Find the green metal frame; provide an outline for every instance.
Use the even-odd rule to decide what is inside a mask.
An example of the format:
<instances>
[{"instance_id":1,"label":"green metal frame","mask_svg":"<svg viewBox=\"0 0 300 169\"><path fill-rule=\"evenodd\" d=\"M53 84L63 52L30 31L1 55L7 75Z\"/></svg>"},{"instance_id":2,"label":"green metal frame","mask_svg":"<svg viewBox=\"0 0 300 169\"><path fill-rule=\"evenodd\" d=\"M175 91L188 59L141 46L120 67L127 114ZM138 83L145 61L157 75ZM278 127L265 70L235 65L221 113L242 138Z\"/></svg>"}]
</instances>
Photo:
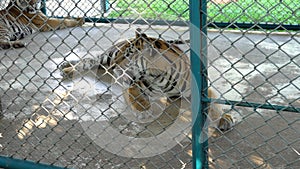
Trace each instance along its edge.
<instances>
[{"instance_id":1,"label":"green metal frame","mask_svg":"<svg viewBox=\"0 0 300 169\"><path fill-rule=\"evenodd\" d=\"M233 28L237 27L242 28L261 29L273 29L300 30L300 25L288 25L266 24L238 23L211 23L207 24L207 4L206 0L189 0L190 14L190 24L191 50L190 54L192 78L191 86L192 94L192 116L193 120L192 133L193 167L195 169L208 168L208 161L207 156L208 148L208 144L207 140L202 143L201 138L205 138L205 132L201 132L206 119L205 114L207 104L213 101L217 103L224 104L247 107L255 108L270 109L278 111L287 111L300 113L300 108L297 108L289 106L281 106L269 104L260 104L256 103L214 99L207 98L207 61L207 27L212 27L217 26L220 28ZM61 167L33 162L9 157L0 156L0 167L11 169L62 169ZM167 23L174 25L187 25L187 22L179 21L166 21L146 20L148 21L142 20L140 22L133 19L132 22L143 24L153 24L164 25ZM104 18L86 18L86 22L100 22L104 23L115 22L122 22L127 23L131 21L131 20L126 19L122 20L118 19L119 20ZM45 2L47 0L42 0L43 5L42 12L47 14ZM107 0L101 0L103 6L105 6L105 10L109 8L109 4L107 3L103 4Z\"/></svg>"},{"instance_id":2,"label":"green metal frame","mask_svg":"<svg viewBox=\"0 0 300 169\"><path fill-rule=\"evenodd\" d=\"M250 102L242 101L225 100L217 99L203 98L203 100L201 101L208 103L212 102L221 104L230 105L246 107L248 107L256 109L266 109L278 111L285 111L297 113L300 113L300 107L288 106L284 106L276 105L268 103L263 104Z\"/></svg>"},{"instance_id":3,"label":"green metal frame","mask_svg":"<svg viewBox=\"0 0 300 169\"><path fill-rule=\"evenodd\" d=\"M192 140L193 162L193 169L197 169L208 168L208 158L207 154L208 150L208 145L207 141L203 142L199 142L201 138L208 138L202 135L206 132L201 133L206 118L204 113L206 109L208 103L213 102L222 104L246 107L250 107L256 109L266 109L278 111L286 111L300 113L300 108L295 107L291 106L284 106L276 105L268 103L262 104L250 102L242 101L223 100L207 98L207 67L207 27L211 27L216 26L224 28L234 28L238 27L240 28L263 29L290 30L300 30L300 25L289 25L267 24L238 23L207 23L207 7L206 0L202 0L196 1L190 0L190 26L191 56L191 70L194 77L191 84L192 94L192 111L193 117ZM200 105L200 107L196 106Z\"/></svg>"},{"instance_id":4,"label":"green metal frame","mask_svg":"<svg viewBox=\"0 0 300 169\"><path fill-rule=\"evenodd\" d=\"M206 6L206 0L189 0L190 12L190 33L191 47L190 51L191 69L192 74L191 89L192 94L191 98L192 106L192 142L193 168L196 169L208 168L208 161L207 157L208 147L208 140L201 140L201 138L208 138L205 136L207 132L202 132L206 119L205 112L207 106L207 102L204 102L202 96L207 96L207 67L207 35L207 30L206 21L207 17Z\"/></svg>"},{"instance_id":5,"label":"green metal frame","mask_svg":"<svg viewBox=\"0 0 300 169\"><path fill-rule=\"evenodd\" d=\"M47 15L46 4L46 0L43 0L41 1L42 5L41 11L46 15Z\"/></svg>"},{"instance_id":6,"label":"green metal frame","mask_svg":"<svg viewBox=\"0 0 300 169\"><path fill-rule=\"evenodd\" d=\"M216 28L214 27L221 28L234 28L251 29L258 29L275 30L291 30L296 31L300 30L300 25L294 25L284 24L266 23L256 23L258 24L250 23L243 23L235 22L231 23L219 22L211 22L213 23L209 23L208 26L209 27Z\"/></svg>"},{"instance_id":7,"label":"green metal frame","mask_svg":"<svg viewBox=\"0 0 300 169\"><path fill-rule=\"evenodd\" d=\"M0 167L7 169L65 169L67 168L63 168L51 165L39 163L25 160L17 159L9 157L0 156Z\"/></svg>"}]
</instances>

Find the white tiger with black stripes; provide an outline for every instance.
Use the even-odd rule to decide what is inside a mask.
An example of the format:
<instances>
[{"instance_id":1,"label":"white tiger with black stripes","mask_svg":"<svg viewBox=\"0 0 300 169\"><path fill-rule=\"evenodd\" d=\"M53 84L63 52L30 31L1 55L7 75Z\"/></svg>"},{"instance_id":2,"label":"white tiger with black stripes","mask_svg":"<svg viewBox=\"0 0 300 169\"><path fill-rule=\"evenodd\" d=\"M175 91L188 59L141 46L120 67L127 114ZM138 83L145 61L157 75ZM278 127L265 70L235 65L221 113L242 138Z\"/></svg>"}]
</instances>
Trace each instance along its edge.
<instances>
[{"instance_id":1,"label":"white tiger with black stripes","mask_svg":"<svg viewBox=\"0 0 300 169\"><path fill-rule=\"evenodd\" d=\"M110 48L104 53L95 58L88 58L77 61L69 61L64 63L61 67L64 76L72 76L75 71L81 72L92 69L96 67L114 71L117 78L121 78L127 87L124 93L125 98L132 108L138 111L145 111L149 109L151 104L148 96L157 95L161 95L161 93L170 98L177 97L190 97L190 83L191 77L189 57L177 46L169 43L160 39L149 37L138 29L136 32L136 37L131 39L125 40L118 43ZM210 120L216 123L218 128L222 130L229 130L233 125L233 120L230 114L223 113L221 106L213 103L210 106L209 116ZM212 89L208 90L209 97L216 97Z\"/></svg>"}]
</instances>

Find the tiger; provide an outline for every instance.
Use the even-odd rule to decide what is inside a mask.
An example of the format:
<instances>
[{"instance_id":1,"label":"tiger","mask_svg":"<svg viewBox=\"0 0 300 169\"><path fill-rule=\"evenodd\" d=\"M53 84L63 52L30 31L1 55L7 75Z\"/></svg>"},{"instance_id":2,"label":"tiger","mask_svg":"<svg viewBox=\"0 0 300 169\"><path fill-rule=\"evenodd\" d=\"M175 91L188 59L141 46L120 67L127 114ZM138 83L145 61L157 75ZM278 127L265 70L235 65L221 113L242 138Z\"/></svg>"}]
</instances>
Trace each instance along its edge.
<instances>
[{"instance_id":1,"label":"tiger","mask_svg":"<svg viewBox=\"0 0 300 169\"><path fill-rule=\"evenodd\" d=\"M64 61L59 67L62 73L63 77L73 77L75 72L83 72L94 68L103 69L106 71L113 71L116 75L117 79L121 78L125 89L123 95L125 99L132 109L142 112L148 110L151 105L149 98L149 96L161 95L162 92L166 97L171 99L178 98L185 96L190 97L190 83L191 77L189 57L175 44L171 44L164 40L147 36L139 27L136 31L134 38L124 40L117 43L95 58L86 58L79 60ZM221 105L214 103L210 103L208 116L210 120L215 123L215 127L223 131L231 129L234 123L233 119L231 115L223 112ZM208 88L208 97L216 98L216 95L212 88Z\"/></svg>"},{"instance_id":2,"label":"tiger","mask_svg":"<svg viewBox=\"0 0 300 169\"><path fill-rule=\"evenodd\" d=\"M40 9L41 7L41 0L11 0L6 8L0 11L0 17L1 15L0 24L0 47L3 49L16 48L20 48L25 47L25 43L19 40L36 32L52 31L70 27L80 26L84 24L84 18L72 19L66 18L62 19L54 18L50 18L43 14Z\"/></svg>"}]
</instances>

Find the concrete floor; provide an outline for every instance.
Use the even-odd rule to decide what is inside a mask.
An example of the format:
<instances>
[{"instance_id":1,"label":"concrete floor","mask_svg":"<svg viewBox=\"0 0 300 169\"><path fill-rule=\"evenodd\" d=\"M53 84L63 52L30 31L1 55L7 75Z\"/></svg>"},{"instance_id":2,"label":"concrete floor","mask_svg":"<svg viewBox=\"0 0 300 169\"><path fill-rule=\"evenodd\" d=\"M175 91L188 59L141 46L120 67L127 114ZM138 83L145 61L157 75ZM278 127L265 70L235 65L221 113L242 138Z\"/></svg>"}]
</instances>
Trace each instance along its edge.
<instances>
[{"instance_id":1,"label":"concrete floor","mask_svg":"<svg viewBox=\"0 0 300 169\"><path fill-rule=\"evenodd\" d=\"M26 38L27 47L23 49L1 51L1 72L0 91L1 95L3 116L0 123L1 143L1 155L5 155L72 168L138 168L142 166L148 169L157 168L191 168L191 143L190 138L191 114L188 108L190 101L183 100L170 104L159 98L153 98L153 116L141 121L137 119L134 112L127 108L122 97L122 89L118 86L111 83L111 74L95 71L87 72L82 76L78 75L72 79L63 80L58 67L63 60L77 59L85 57L94 57L108 48L117 40L134 36L134 29L139 26L144 30L149 27L136 25L99 24L96 28L88 24L82 28L77 28L36 34ZM300 79L299 75L300 67L300 37L287 35L269 35L248 33L244 34L232 32L218 32L210 31L209 36L209 69L210 83L219 93L221 98L262 103L267 99L269 103L281 105L290 105L300 107ZM224 106L224 110L232 114L237 124L232 130L225 133L215 131L209 140L209 163L211 168L300 168L300 132L299 113L286 112L238 107ZM166 31L168 27L154 26L146 33L157 38L159 32L164 32L162 36L168 39L174 39L180 35L184 38L188 38L189 34L186 27L172 27ZM184 51L190 48L186 45L180 45Z\"/></svg>"}]
</instances>

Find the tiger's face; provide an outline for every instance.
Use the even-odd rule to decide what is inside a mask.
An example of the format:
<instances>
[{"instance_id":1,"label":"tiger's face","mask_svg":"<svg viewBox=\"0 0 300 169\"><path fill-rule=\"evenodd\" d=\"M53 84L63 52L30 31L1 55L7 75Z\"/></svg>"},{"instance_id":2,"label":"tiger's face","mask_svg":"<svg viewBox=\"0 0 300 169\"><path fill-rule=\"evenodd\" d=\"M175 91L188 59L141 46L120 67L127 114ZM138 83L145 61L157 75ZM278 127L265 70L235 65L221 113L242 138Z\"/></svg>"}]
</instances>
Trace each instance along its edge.
<instances>
[{"instance_id":1,"label":"tiger's face","mask_svg":"<svg viewBox=\"0 0 300 169\"><path fill-rule=\"evenodd\" d=\"M41 6L41 0L17 0L15 1L17 6L25 12L27 12L31 14L35 14L40 10Z\"/></svg>"},{"instance_id":2,"label":"tiger's face","mask_svg":"<svg viewBox=\"0 0 300 169\"><path fill-rule=\"evenodd\" d=\"M138 28L135 33L136 35L136 37L131 41L133 42L129 42L134 46L134 50L136 50L140 52L144 49L145 46L150 44L151 43L150 40L144 32L143 34L140 28Z\"/></svg>"}]
</instances>

